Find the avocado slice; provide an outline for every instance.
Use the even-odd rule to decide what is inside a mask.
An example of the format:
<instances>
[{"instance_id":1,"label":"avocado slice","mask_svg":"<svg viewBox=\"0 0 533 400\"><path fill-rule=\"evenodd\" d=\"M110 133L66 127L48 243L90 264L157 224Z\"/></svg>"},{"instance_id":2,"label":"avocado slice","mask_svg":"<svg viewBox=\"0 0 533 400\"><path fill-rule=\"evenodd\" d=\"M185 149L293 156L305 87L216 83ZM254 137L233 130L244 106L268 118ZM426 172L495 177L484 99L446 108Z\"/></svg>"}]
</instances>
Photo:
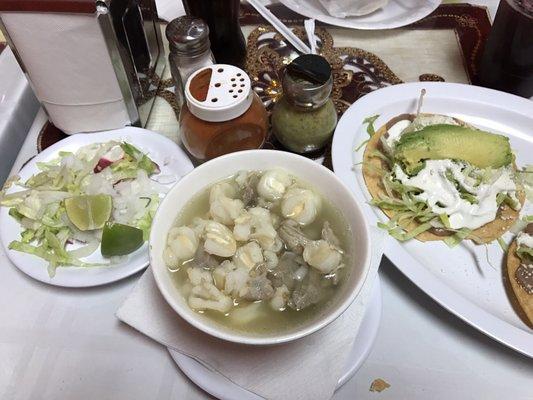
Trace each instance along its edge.
<instances>
[{"instance_id":1,"label":"avocado slice","mask_svg":"<svg viewBox=\"0 0 533 400\"><path fill-rule=\"evenodd\" d=\"M508 138L504 136L466 127L446 124L439 124L426 127L418 131L403 134L394 149L394 159L404 165L407 173L413 174L423 168L423 160L430 159L434 160L445 159L461 160L480 168L486 168L490 167L497 168L510 164L513 158Z\"/></svg>"}]
</instances>

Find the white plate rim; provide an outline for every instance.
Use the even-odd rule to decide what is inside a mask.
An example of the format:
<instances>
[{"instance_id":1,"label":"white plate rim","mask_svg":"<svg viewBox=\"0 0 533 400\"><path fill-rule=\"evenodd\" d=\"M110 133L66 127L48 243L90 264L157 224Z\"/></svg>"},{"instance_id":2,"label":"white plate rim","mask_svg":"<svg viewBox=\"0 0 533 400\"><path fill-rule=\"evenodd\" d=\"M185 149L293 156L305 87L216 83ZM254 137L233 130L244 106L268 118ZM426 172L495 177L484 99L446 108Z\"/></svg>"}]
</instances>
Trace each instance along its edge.
<instances>
[{"instance_id":1,"label":"white plate rim","mask_svg":"<svg viewBox=\"0 0 533 400\"><path fill-rule=\"evenodd\" d=\"M225 377L195 359L190 357L171 348L166 348L174 361L184 374L195 384L209 394L221 400L264 400L263 398L237 385ZM365 309L365 313L362 320L360 328L349 356L348 364L335 389L337 390L352 378L366 360L375 342L379 329L382 312L382 296L380 278L378 274L374 282L368 305ZM362 339L359 343L356 341Z\"/></svg>"},{"instance_id":2,"label":"white plate rim","mask_svg":"<svg viewBox=\"0 0 533 400\"><path fill-rule=\"evenodd\" d=\"M47 263L36 256L11 250L7 247L11 239L7 226L7 220L13 218L8 215L8 209L3 206L0 210L0 238L5 252L13 265L26 275L41 282L55 286L76 288L91 287L112 283L130 276L147 267L149 263L148 247L147 243L134 253L135 257L117 265L116 267L91 268L91 273L87 274L84 279L74 279L61 273L63 269L77 270L81 273L87 272L85 268L69 267L59 267L54 278L49 278L46 269ZM170 157L177 159L180 171L176 170L179 178L193 169L193 165L183 150L174 142L168 138L155 132L135 127L124 127L116 130L76 134L63 139L47 148L30 159L16 174L32 173L36 168L36 163L48 160L67 146L79 145L116 140L127 138L128 142L140 147L145 151L150 151L150 144L158 143L160 147L165 149L165 157ZM154 160L161 165L166 160ZM93 274L94 269L99 271ZM174 183L165 186L169 187Z\"/></svg>"},{"instance_id":3,"label":"white plate rim","mask_svg":"<svg viewBox=\"0 0 533 400\"><path fill-rule=\"evenodd\" d=\"M422 19L434 11L441 4L441 0L429 0L432 6L417 13L413 13L407 18L398 20L394 23L384 23L372 22L372 26L367 22L365 23L365 16L341 18L335 17L325 14L313 14L312 10L309 10L305 8L299 7L294 3L294 0L280 0L278 1L291 10L308 18L312 18L331 25L349 28L365 30L392 29L402 27L418 21Z\"/></svg>"},{"instance_id":4,"label":"white plate rim","mask_svg":"<svg viewBox=\"0 0 533 400\"><path fill-rule=\"evenodd\" d=\"M332 147L332 160L335 173L355 192L359 200L366 202L365 194L368 189L359 187L354 173L351 168L354 136L338 134L349 117L361 121L366 117L373 114L373 104L377 103L385 104L389 101L407 101L417 97L423 88L437 97L451 99L466 98L472 102L494 106L490 99L497 95L499 99L498 107L519 114L533 121L533 104L530 100L513 95L485 88L465 84L432 82L416 82L391 86L372 92L356 101L344 114L339 123L334 135ZM447 310L493 339L533 359L533 335L503 320L474 304L437 279L414 258L398 241L388 238L385 254L399 270L428 295ZM365 214L371 223L375 223L377 217L367 204Z\"/></svg>"}]
</instances>

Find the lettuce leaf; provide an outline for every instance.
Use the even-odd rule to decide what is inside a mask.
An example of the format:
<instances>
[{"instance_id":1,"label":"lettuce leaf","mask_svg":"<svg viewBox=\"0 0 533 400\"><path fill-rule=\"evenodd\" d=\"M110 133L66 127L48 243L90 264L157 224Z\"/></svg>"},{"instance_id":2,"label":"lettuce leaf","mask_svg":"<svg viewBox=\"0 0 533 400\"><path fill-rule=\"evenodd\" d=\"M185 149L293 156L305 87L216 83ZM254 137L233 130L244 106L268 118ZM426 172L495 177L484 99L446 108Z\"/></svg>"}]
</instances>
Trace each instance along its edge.
<instances>
[{"instance_id":1,"label":"lettuce leaf","mask_svg":"<svg viewBox=\"0 0 533 400\"><path fill-rule=\"evenodd\" d=\"M465 228L463 228L458 230L451 236L449 236L443 239L447 246L451 248L454 247L460 243L465 239L471 234L471 229Z\"/></svg>"},{"instance_id":2,"label":"lettuce leaf","mask_svg":"<svg viewBox=\"0 0 533 400\"><path fill-rule=\"evenodd\" d=\"M56 251L60 242L57 240L50 244L46 240L38 245L33 245L19 241L14 241L9 244L9 249L10 249L37 256L49 262L48 271L50 277L53 278L56 272L56 268L60 266L89 267L103 266L108 264L87 263L69 255L68 253L65 254L61 251L59 255ZM49 234L48 237L52 237Z\"/></svg>"},{"instance_id":3,"label":"lettuce leaf","mask_svg":"<svg viewBox=\"0 0 533 400\"><path fill-rule=\"evenodd\" d=\"M370 138L375 134L375 130L374 123L379 117L379 115L373 115L375 116L370 116L364 119L362 123L367 125L366 131ZM357 152L362 148L368 143L370 139L366 139L357 146L354 151Z\"/></svg>"},{"instance_id":4,"label":"lettuce leaf","mask_svg":"<svg viewBox=\"0 0 533 400\"><path fill-rule=\"evenodd\" d=\"M134 162L136 171L139 168L144 170L150 175L159 172L159 168L156 163L151 160L147 155L143 153L134 146L128 143L125 142L121 143L121 147L125 154L129 156L131 160L126 159L126 160Z\"/></svg>"},{"instance_id":5,"label":"lettuce leaf","mask_svg":"<svg viewBox=\"0 0 533 400\"><path fill-rule=\"evenodd\" d=\"M366 130L369 136L372 137L375 133L375 129L374 124L377 119L378 119L380 115L378 114L379 115L375 115L367 117L363 120L363 124L367 124L367 128Z\"/></svg>"},{"instance_id":6,"label":"lettuce leaf","mask_svg":"<svg viewBox=\"0 0 533 400\"><path fill-rule=\"evenodd\" d=\"M524 189L528 201L533 202L533 165L526 165L522 170L517 172L517 177L519 181Z\"/></svg>"},{"instance_id":7,"label":"lettuce leaf","mask_svg":"<svg viewBox=\"0 0 533 400\"><path fill-rule=\"evenodd\" d=\"M533 263L533 248L523 246L519 246L516 251L517 256L525 263Z\"/></svg>"},{"instance_id":8,"label":"lettuce leaf","mask_svg":"<svg viewBox=\"0 0 533 400\"><path fill-rule=\"evenodd\" d=\"M143 230L143 238L145 241L148 240L153 219L159 205L160 199L158 195L153 195L148 199L149 201L148 205L147 205L145 214L134 224L136 228Z\"/></svg>"}]
</instances>

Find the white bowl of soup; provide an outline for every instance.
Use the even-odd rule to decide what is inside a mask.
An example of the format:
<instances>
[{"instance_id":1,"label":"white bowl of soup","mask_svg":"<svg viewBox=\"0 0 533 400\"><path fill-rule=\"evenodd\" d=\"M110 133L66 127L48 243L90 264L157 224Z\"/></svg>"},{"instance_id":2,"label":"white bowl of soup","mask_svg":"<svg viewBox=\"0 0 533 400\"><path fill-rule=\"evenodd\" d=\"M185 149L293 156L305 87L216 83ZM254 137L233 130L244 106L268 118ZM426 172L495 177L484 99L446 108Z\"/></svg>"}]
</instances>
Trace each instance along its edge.
<instances>
[{"instance_id":1,"label":"white bowl of soup","mask_svg":"<svg viewBox=\"0 0 533 400\"><path fill-rule=\"evenodd\" d=\"M229 154L212 160L198 167L175 184L160 205L153 221L150 238L150 256L152 269L158 288L168 303L181 317L200 330L221 339L244 344L265 345L288 342L308 335L326 326L342 314L359 294L369 271L370 251L368 227L359 205L349 189L328 169L310 159L290 153L270 150L252 150Z\"/></svg>"}]
</instances>

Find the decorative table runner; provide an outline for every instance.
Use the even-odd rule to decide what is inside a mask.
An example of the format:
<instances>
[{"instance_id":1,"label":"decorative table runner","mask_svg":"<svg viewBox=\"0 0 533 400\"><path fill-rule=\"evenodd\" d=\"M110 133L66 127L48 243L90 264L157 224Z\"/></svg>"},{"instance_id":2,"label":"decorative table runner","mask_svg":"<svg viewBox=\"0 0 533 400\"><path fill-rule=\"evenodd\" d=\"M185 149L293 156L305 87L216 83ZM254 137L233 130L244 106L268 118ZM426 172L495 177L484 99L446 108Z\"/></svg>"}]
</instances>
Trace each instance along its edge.
<instances>
[{"instance_id":1,"label":"decorative table runner","mask_svg":"<svg viewBox=\"0 0 533 400\"><path fill-rule=\"evenodd\" d=\"M332 97L339 116L357 99L374 90L387 86L409 81L447 81L469 83L477 83L477 68L486 38L490 30L490 23L486 8L464 4L443 4L429 16L407 27L392 30L376 31L364 31L335 27L317 22L318 50L329 62L333 68L334 82ZM241 5L241 22L243 31L247 39L248 50L246 68L252 79L253 87L269 110L281 94L280 70L298 54L291 46L248 5ZM178 117L179 113L173 92L173 84L167 67L160 82L156 100L146 128L163 134L179 143ZM306 41L303 25L304 18L280 4L271 6L272 12L293 29L298 36ZM37 145L39 151L63 138L64 134L48 122L42 129ZM324 157L324 164L331 168L329 145L319 153L311 154L310 158ZM275 139L271 138L264 146L268 148L284 149Z\"/></svg>"}]
</instances>

